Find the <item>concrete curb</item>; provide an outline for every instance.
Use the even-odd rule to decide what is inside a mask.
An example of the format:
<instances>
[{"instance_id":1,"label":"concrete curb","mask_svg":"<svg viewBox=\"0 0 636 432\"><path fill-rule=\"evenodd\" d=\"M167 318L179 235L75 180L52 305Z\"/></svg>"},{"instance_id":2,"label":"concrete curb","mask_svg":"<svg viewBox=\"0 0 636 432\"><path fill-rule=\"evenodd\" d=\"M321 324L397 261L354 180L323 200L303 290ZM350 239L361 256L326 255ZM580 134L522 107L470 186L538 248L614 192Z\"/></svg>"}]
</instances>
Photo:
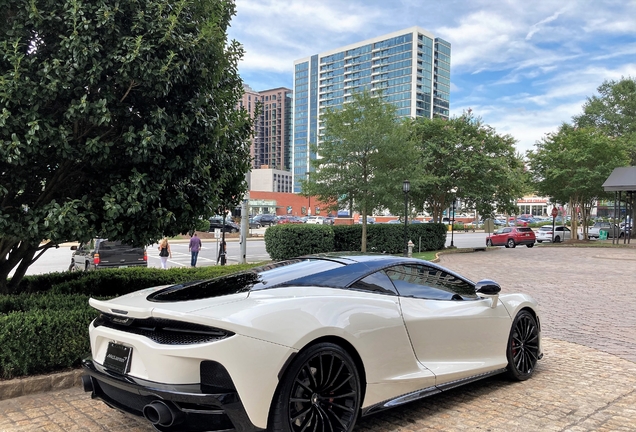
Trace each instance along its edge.
<instances>
[{"instance_id":1,"label":"concrete curb","mask_svg":"<svg viewBox=\"0 0 636 432\"><path fill-rule=\"evenodd\" d=\"M9 399L32 394L65 389L72 387L81 385L81 377L83 373L81 368L70 371L18 378L4 381L0 381L0 400Z\"/></svg>"}]
</instances>

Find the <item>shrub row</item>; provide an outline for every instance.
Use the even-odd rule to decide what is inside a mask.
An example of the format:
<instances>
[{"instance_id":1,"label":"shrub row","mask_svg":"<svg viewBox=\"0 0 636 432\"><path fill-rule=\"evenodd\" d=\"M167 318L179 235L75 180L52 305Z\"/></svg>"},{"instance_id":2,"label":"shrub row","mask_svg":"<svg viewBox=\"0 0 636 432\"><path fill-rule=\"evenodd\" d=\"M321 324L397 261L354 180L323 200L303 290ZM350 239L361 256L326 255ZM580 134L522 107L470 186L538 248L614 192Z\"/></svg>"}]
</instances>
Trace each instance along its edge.
<instances>
[{"instance_id":1,"label":"shrub row","mask_svg":"<svg viewBox=\"0 0 636 432\"><path fill-rule=\"evenodd\" d=\"M281 260L309 254L361 250L362 225L337 225L333 226L323 225L289 224L271 226L265 233L265 244L267 252L273 260ZM367 252L373 252L393 254L401 254L404 249L404 226L396 224L373 224L367 226ZM439 250L444 247L446 236L446 225L439 223L428 223L426 224L412 224L407 226L407 238L413 241L417 249L421 243L421 251Z\"/></svg>"},{"instance_id":2,"label":"shrub row","mask_svg":"<svg viewBox=\"0 0 636 432\"><path fill-rule=\"evenodd\" d=\"M0 295L0 378L10 378L59 370L77 366L90 352L88 326L99 313L88 305L89 296L105 299L153 286L172 284L211 278L251 268L253 265L195 267L164 270L151 268L132 268L73 273L56 273L25 277L20 287L22 294Z\"/></svg>"}]
</instances>

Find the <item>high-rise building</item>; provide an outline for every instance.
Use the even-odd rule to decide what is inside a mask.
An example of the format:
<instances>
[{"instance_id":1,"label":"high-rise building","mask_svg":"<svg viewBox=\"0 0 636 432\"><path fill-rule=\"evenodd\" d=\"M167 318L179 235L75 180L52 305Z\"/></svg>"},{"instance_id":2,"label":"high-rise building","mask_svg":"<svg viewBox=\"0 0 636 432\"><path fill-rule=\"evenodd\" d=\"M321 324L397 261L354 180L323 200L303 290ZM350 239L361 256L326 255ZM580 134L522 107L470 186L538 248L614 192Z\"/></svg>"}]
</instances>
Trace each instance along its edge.
<instances>
[{"instance_id":1,"label":"high-rise building","mask_svg":"<svg viewBox=\"0 0 636 432\"><path fill-rule=\"evenodd\" d=\"M251 143L252 169L264 168L291 171L291 134L292 124L291 120L292 114L291 106L292 102L291 90L283 87L256 92L245 84L243 97L239 104L247 110L251 117L255 119L255 134ZM259 109L257 117L257 106Z\"/></svg>"},{"instance_id":2,"label":"high-rise building","mask_svg":"<svg viewBox=\"0 0 636 432\"><path fill-rule=\"evenodd\" d=\"M260 112L256 122L256 134L253 149L253 168L269 168L273 169L291 171L291 166L292 90L281 87L259 92L260 98Z\"/></svg>"},{"instance_id":3,"label":"high-rise building","mask_svg":"<svg viewBox=\"0 0 636 432\"><path fill-rule=\"evenodd\" d=\"M311 147L318 142L321 111L327 108L339 108L352 99L353 93L368 90L372 92L381 91L384 98L395 106L400 117L441 117L448 118L450 94L450 66L451 44L418 27L406 29L321 53L294 61L293 161L294 192L300 192L300 180L306 178L311 160L317 157Z\"/></svg>"}]
</instances>

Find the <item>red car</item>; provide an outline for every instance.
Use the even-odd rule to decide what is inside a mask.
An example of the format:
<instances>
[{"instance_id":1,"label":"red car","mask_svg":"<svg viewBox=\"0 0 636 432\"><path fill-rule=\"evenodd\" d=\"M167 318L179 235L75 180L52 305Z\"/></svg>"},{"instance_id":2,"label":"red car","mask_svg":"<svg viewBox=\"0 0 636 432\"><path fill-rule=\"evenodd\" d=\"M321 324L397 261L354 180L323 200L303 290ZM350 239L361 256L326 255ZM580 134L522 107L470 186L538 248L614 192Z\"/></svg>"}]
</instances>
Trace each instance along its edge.
<instances>
[{"instance_id":1,"label":"red car","mask_svg":"<svg viewBox=\"0 0 636 432\"><path fill-rule=\"evenodd\" d=\"M517 245L525 245L530 248L534 246L536 239L535 233L531 228L525 227L505 227L498 230L486 238L486 246L504 246L507 248L513 248Z\"/></svg>"}]
</instances>

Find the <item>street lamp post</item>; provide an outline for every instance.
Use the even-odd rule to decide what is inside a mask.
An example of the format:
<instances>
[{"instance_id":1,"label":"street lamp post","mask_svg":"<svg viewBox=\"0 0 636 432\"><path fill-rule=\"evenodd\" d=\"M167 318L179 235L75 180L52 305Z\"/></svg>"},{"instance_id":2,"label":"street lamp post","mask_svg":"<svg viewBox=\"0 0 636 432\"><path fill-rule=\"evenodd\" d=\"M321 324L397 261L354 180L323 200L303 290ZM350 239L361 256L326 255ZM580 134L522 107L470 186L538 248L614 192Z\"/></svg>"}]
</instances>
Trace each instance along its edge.
<instances>
[{"instance_id":1,"label":"street lamp post","mask_svg":"<svg viewBox=\"0 0 636 432\"><path fill-rule=\"evenodd\" d=\"M451 189L452 198L451 213L451 214L449 219L451 224L451 242L449 248L454 248L454 231L455 213L457 190L458 189L455 188Z\"/></svg>"},{"instance_id":2,"label":"street lamp post","mask_svg":"<svg viewBox=\"0 0 636 432\"><path fill-rule=\"evenodd\" d=\"M408 256L408 237L407 233L408 215L408 195L410 188L410 180L404 180L403 185L403 190L405 198L404 197L405 202L404 225L404 257Z\"/></svg>"}]
</instances>

